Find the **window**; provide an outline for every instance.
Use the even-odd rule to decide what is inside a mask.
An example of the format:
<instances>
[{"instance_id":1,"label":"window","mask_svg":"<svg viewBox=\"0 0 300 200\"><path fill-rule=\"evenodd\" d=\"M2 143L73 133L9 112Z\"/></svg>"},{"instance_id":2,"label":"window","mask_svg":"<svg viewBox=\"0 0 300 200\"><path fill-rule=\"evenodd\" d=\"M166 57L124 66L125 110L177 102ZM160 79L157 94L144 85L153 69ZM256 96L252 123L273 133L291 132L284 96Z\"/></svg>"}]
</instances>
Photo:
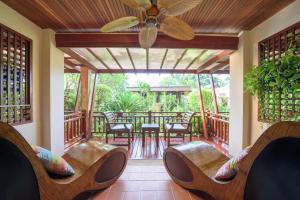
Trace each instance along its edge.
<instances>
[{"instance_id":1,"label":"window","mask_svg":"<svg viewBox=\"0 0 300 200\"><path fill-rule=\"evenodd\" d=\"M20 124L32 121L32 112L31 97L32 93L31 72L32 41L24 36L0 24L0 71L0 121L12 124Z\"/></svg>"}]
</instances>

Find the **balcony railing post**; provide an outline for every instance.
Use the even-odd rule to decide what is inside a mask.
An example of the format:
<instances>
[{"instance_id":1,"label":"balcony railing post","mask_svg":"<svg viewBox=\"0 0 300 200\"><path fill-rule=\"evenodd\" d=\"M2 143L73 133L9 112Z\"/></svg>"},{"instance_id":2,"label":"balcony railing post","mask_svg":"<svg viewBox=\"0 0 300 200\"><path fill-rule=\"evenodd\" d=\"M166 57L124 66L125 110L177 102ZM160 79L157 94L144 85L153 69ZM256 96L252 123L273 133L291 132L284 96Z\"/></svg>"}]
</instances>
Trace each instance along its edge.
<instances>
[{"instance_id":1,"label":"balcony railing post","mask_svg":"<svg viewBox=\"0 0 300 200\"><path fill-rule=\"evenodd\" d=\"M148 111L148 123L151 124L152 118L151 120L152 116L152 112L150 111Z\"/></svg>"}]
</instances>

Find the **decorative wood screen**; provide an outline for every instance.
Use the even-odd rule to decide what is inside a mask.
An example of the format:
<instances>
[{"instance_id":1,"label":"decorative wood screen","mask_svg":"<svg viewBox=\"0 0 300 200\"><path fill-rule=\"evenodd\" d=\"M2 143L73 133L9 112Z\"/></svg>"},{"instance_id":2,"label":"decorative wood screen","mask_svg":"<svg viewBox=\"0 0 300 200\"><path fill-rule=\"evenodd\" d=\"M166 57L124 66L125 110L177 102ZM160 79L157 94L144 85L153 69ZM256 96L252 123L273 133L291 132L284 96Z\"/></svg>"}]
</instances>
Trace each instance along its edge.
<instances>
[{"instance_id":1,"label":"decorative wood screen","mask_svg":"<svg viewBox=\"0 0 300 200\"><path fill-rule=\"evenodd\" d=\"M19 124L29 122L32 120L31 93L31 56L32 46L31 48L32 41L18 33L0 24L0 65L1 63L0 70L0 121L9 123L14 124Z\"/></svg>"},{"instance_id":2,"label":"decorative wood screen","mask_svg":"<svg viewBox=\"0 0 300 200\"><path fill-rule=\"evenodd\" d=\"M280 91L264 91L264 94L258 94L259 104L258 121L269 122L280 121L291 120L295 119L295 117L300 115L300 91L295 93L291 91L287 95L283 95ZM295 40L300 38L300 22L283 30L260 42L259 45L259 55L260 61L267 60L276 60L280 58L283 54Z\"/></svg>"}]
</instances>

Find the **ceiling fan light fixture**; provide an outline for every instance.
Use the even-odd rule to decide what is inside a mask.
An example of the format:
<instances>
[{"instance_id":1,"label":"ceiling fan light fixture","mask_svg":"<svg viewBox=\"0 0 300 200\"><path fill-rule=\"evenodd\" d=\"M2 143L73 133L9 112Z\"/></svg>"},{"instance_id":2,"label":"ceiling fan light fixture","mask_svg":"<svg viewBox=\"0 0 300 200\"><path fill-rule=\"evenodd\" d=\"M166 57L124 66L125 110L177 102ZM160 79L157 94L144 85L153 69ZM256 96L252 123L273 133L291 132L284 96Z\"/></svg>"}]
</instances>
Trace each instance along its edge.
<instances>
[{"instance_id":1,"label":"ceiling fan light fixture","mask_svg":"<svg viewBox=\"0 0 300 200\"><path fill-rule=\"evenodd\" d=\"M157 18L156 17L148 16L145 21L146 22L146 26L149 27L156 27L157 23Z\"/></svg>"}]
</instances>

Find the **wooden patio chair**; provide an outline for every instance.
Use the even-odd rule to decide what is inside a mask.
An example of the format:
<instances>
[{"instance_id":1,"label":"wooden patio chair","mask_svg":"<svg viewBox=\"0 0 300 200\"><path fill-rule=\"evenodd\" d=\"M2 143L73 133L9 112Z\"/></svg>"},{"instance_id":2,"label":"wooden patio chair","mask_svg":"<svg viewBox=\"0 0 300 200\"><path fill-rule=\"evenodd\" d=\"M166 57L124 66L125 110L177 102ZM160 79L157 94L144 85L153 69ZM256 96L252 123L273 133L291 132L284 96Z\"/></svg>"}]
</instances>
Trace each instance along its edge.
<instances>
[{"instance_id":1,"label":"wooden patio chair","mask_svg":"<svg viewBox=\"0 0 300 200\"><path fill-rule=\"evenodd\" d=\"M276 200L287 200L300 199L299 187L300 173L300 123L294 122L280 122L268 128L252 147L249 153L241 163L240 169L235 177L232 181L223 183L218 182L213 178L218 169L229 159L211 146L205 143L197 142L168 148L164 153L164 163L169 174L175 182L185 188L198 191L201 194L210 197L207 199L226 200L265 200L269 199Z\"/></svg>"},{"instance_id":2,"label":"wooden patio chair","mask_svg":"<svg viewBox=\"0 0 300 200\"><path fill-rule=\"evenodd\" d=\"M131 141L135 140L134 139L133 132L133 125L129 123L123 122L118 122L116 116L113 112L103 112L107 122L106 125L106 143L108 143L108 135L111 134L112 134L114 139L117 138L127 138L128 140L128 148L130 148ZM126 134L126 136L123 136L123 134Z\"/></svg>"},{"instance_id":3,"label":"wooden patio chair","mask_svg":"<svg viewBox=\"0 0 300 200\"><path fill-rule=\"evenodd\" d=\"M170 139L173 138L182 138L184 141L186 133L187 134L189 134L190 140L191 142L192 140L192 126L191 121L195 113L193 112L188 112L184 114L180 121L174 122L170 122L165 125L164 139L166 140L167 139L168 146L170 146ZM176 136L171 136L172 132L176 134Z\"/></svg>"},{"instance_id":4,"label":"wooden patio chair","mask_svg":"<svg viewBox=\"0 0 300 200\"><path fill-rule=\"evenodd\" d=\"M20 199L25 200L69 200L73 199L80 200L87 199L88 195L93 191L101 190L113 184L123 172L127 162L127 151L122 148L101 143L96 140L92 140L85 142L73 147L62 156L73 168L75 172L73 176L65 178L56 178L50 177L34 152L32 148L16 130L8 124L0 123L0 187L1 185L0 196L0 200L16 200Z\"/></svg>"}]
</instances>

